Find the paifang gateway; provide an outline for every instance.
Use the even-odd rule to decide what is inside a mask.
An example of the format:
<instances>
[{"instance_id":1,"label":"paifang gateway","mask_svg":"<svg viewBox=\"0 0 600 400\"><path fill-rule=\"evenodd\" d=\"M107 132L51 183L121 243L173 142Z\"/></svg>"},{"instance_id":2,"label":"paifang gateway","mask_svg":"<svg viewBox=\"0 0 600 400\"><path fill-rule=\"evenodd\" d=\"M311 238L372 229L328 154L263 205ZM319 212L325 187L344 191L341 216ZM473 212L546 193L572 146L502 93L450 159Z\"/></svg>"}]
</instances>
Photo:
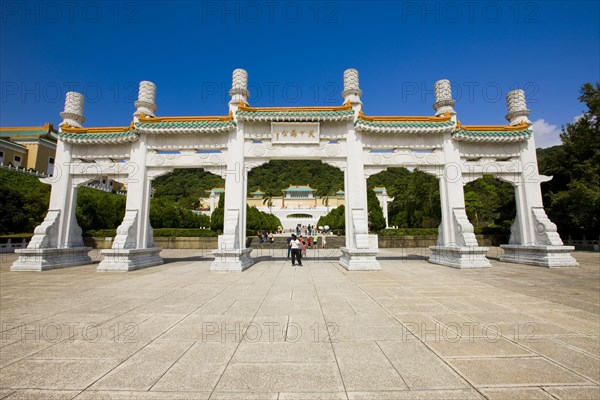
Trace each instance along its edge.
<instances>
[{"instance_id":1,"label":"paifang gateway","mask_svg":"<svg viewBox=\"0 0 600 400\"><path fill-rule=\"evenodd\" d=\"M339 263L348 270L379 270L377 236L368 232L367 177L391 167L418 169L439 179L442 217L436 246L431 246L430 262L457 268L490 268L485 247L479 246L465 211L463 185L487 174L512 184L515 191L517 215L512 227L509 243L502 245L502 261L553 267L578 266L571 254L573 247L564 245L543 207L540 183L551 179L539 174L533 134L523 90L513 90L507 94L508 126L462 125L456 115L449 80L435 82L434 116L368 116L363 114L358 72L352 68L345 71L341 105L329 107L253 107L249 105L248 73L238 68L233 73L228 116L157 117L156 86L149 81L141 81L131 124L120 127L84 127L84 97L79 93L68 91L58 135L54 176L41 180L52 185L49 210L26 249L17 250L18 258L10 268L14 271L37 271L91 263L75 214L77 187L103 176L128 185L125 215L110 249L103 250L98 271L127 271L161 264L160 249L155 246L149 216L152 180L177 168L202 168L225 178L224 232L219 236L211 271L242 271L252 265L251 248L246 247L247 172L271 160L305 159L322 161L344 171L344 192L346 237Z\"/></svg>"}]
</instances>

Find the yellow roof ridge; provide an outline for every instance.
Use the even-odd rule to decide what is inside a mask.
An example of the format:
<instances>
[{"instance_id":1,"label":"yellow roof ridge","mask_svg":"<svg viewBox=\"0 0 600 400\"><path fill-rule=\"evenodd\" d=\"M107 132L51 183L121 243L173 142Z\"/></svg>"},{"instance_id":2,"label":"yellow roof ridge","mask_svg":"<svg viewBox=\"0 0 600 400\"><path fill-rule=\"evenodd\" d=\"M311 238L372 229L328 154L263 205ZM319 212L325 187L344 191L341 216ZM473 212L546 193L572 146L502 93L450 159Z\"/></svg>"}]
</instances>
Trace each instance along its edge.
<instances>
[{"instance_id":1,"label":"yellow roof ridge","mask_svg":"<svg viewBox=\"0 0 600 400\"><path fill-rule=\"evenodd\" d=\"M82 128L72 127L66 123L61 126L63 132L72 133L103 133L124 132L129 131L135 129L133 122L128 126L123 126L101 127L84 127Z\"/></svg>"},{"instance_id":2,"label":"yellow roof ridge","mask_svg":"<svg viewBox=\"0 0 600 400\"><path fill-rule=\"evenodd\" d=\"M363 120L371 122L400 122L407 121L430 122L443 122L450 121L451 117L449 113L444 114L439 116L365 116L361 110L358 119Z\"/></svg>"},{"instance_id":3,"label":"yellow roof ridge","mask_svg":"<svg viewBox=\"0 0 600 400\"><path fill-rule=\"evenodd\" d=\"M15 127L0 127L0 130L5 131L19 131L40 130L45 129L43 130L48 130L56 132L56 131L51 123L47 122L40 126L35 126L21 127L23 126Z\"/></svg>"},{"instance_id":4,"label":"yellow roof ridge","mask_svg":"<svg viewBox=\"0 0 600 400\"><path fill-rule=\"evenodd\" d=\"M225 122L234 120L231 113L226 116L171 116L157 117L147 116L142 113L139 117L139 121L145 123L149 122L151 123L168 122L191 121L223 121Z\"/></svg>"},{"instance_id":5,"label":"yellow roof ridge","mask_svg":"<svg viewBox=\"0 0 600 400\"><path fill-rule=\"evenodd\" d=\"M529 123L523 122L517 125L461 125L460 120L457 124L457 129L469 131L505 131L509 132L516 131L520 131L525 129L529 127Z\"/></svg>"},{"instance_id":6,"label":"yellow roof ridge","mask_svg":"<svg viewBox=\"0 0 600 400\"><path fill-rule=\"evenodd\" d=\"M244 111L274 111L278 112L285 111L345 111L353 109L351 103L347 102L341 106L310 106L288 107L252 107L248 105L240 105L237 110Z\"/></svg>"}]
</instances>

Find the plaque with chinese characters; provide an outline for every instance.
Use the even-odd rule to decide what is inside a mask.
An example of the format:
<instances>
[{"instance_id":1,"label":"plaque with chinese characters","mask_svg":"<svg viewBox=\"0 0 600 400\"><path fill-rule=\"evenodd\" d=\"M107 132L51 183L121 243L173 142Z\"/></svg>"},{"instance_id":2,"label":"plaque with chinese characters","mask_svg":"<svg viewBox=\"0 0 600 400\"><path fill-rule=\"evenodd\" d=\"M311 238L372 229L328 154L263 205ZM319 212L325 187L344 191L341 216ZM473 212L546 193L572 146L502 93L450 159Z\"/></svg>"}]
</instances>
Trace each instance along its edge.
<instances>
[{"instance_id":1,"label":"plaque with chinese characters","mask_svg":"<svg viewBox=\"0 0 600 400\"><path fill-rule=\"evenodd\" d=\"M319 143L319 122L311 123L280 123L272 122L271 125L272 139L272 143L277 144L292 144L297 143L301 144L306 143Z\"/></svg>"}]
</instances>

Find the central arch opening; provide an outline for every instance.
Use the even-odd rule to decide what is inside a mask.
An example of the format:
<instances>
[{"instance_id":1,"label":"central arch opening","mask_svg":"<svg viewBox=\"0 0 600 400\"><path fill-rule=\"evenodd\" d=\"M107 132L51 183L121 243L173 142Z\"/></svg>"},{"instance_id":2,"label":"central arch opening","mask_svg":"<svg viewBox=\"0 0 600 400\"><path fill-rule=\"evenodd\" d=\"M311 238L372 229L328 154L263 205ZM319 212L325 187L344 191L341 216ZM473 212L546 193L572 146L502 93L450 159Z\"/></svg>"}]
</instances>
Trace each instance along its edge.
<instances>
[{"instance_id":1,"label":"central arch opening","mask_svg":"<svg viewBox=\"0 0 600 400\"><path fill-rule=\"evenodd\" d=\"M253 169L248 174L248 206L277 216L281 223L280 233L294 232L299 225L303 233L308 226L317 226L319 218L327 214L333 209L344 204L344 174L340 169L317 160L272 160L267 163Z\"/></svg>"}]
</instances>

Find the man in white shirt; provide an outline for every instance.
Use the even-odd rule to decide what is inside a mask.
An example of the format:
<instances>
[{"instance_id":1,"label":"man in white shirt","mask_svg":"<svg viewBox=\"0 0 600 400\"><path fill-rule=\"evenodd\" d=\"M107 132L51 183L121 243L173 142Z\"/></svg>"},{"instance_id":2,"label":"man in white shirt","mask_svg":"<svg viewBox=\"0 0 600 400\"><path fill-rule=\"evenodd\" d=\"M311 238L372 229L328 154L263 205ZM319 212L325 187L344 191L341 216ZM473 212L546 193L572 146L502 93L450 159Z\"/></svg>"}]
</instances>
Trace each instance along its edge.
<instances>
[{"instance_id":1,"label":"man in white shirt","mask_svg":"<svg viewBox=\"0 0 600 400\"><path fill-rule=\"evenodd\" d=\"M295 234L291 234L292 240L290 241L291 253L292 262L292 266L295 266L296 259L298 261L298 265L302 267L301 257L301 253L302 245Z\"/></svg>"}]
</instances>

